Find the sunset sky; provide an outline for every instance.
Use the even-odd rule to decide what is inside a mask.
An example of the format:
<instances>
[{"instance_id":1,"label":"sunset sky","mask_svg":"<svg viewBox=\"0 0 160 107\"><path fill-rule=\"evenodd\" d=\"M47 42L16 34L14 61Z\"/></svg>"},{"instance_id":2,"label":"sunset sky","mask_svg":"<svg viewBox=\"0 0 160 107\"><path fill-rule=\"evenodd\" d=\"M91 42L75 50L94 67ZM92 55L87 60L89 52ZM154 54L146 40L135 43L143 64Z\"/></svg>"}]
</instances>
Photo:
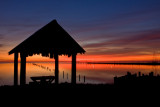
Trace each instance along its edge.
<instances>
[{"instance_id":1,"label":"sunset sky","mask_svg":"<svg viewBox=\"0 0 160 107\"><path fill-rule=\"evenodd\" d=\"M36 31L54 19L56 19L61 26L83 47L86 51L85 55L78 55L78 60L81 61L134 61L149 60L153 60L153 54L156 54L157 59L159 59L160 53L160 0L0 0L0 61L13 61L13 55L8 56L8 52ZM41 56L36 56L26 59L29 61L48 61L50 58L41 58ZM61 60L70 60L70 58L65 57L61 57Z\"/></svg>"}]
</instances>

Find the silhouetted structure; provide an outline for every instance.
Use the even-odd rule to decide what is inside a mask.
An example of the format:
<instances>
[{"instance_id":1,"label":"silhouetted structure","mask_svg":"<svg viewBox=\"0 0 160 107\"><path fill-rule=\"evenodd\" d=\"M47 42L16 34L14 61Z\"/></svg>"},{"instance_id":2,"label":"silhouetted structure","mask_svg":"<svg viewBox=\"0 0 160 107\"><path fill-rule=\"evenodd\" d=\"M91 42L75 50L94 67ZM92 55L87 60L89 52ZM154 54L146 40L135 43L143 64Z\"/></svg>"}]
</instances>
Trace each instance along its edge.
<instances>
[{"instance_id":1,"label":"silhouetted structure","mask_svg":"<svg viewBox=\"0 0 160 107\"><path fill-rule=\"evenodd\" d=\"M64 70L63 72L63 80L64 78Z\"/></svg>"},{"instance_id":2,"label":"silhouetted structure","mask_svg":"<svg viewBox=\"0 0 160 107\"><path fill-rule=\"evenodd\" d=\"M58 56L61 55L68 55L68 57L72 56L72 73L71 80L73 84L76 84L76 57L77 53L84 54L85 52L85 51L69 34L58 24L56 20L53 20L45 26L43 27L32 35L17 46L9 52L9 56L10 55L14 53L14 85L17 85L18 83L18 53L20 53L21 61L20 81L20 85L22 85L26 84L26 57L35 55L36 54L42 54L42 56L53 58L55 59L55 83L58 84L59 67L59 63L58 60L59 60Z\"/></svg>"},{"instance_id":3,"label":"silhouetted structure","mask_svg":"<svg viewBox=\"0 0 160 107\"><path fill-rule=\"evenodd\" d=\"M80 80L80 74L79 76L79 82Z\"/></svg>"},{"instance_id":4,"label":"silhouetted structure","mask_svg":"<svg viewBox=\"0 0 160 107\"><path fill-rule=\"evenodd\" d=\"M142 76L140 72L139 72L137 77L137 74L132 74L129 72L127 72L127 75L119 77L114 77L114 84L117 85L133 86L152 86L150 85L155 86L159 86L160 82L160 77L159 75L155 76L154 77L154 73L152 72L149 73L149 75L142 74Z\"/></svg>"}]
</instances>

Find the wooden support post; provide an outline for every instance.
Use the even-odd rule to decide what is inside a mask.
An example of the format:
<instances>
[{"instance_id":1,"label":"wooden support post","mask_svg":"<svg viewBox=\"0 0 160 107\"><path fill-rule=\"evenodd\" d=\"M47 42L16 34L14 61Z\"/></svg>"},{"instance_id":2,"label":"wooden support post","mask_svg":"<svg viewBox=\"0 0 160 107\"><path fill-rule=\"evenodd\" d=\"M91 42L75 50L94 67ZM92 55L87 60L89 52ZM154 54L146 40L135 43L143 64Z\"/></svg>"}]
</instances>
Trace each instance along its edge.
<instances>
[{"instance_id":1,"label":"wooden support post","mask_svg":"<svg viewBox=\"0 0 160 107\"><path fill-rule=\"evenodd\" d=\"M55 84L58 84L59 82L59 69L58 58L58 54L56 54L54 55L55 63Z\"/></svg>"},{"instance_id":2,"label":"wooden support post","mask_svg":"<svg viewBox=\"0 0 160 107\"><path fill-rule=\"evenodd\" d=\"M18 84L18 53L14 53L14 86L17 86Z\"/></svg>"},{"instance_id":3,"label":"wooden support post","mask_svg":"<svg viewBox=\"0 0 160 107\"><path fill-rule=\"evenodd\" d=\"M76 54L72 54L72 69L71 82L72 84L76 84Z\"/></svg>"},{"instance_id":4,"label":"wooden support post","mask_svg":"<svg viewBox=\"0 0 160 107\"><path fill-rule=\"evenodd\" d=\"M22 53L20 54L21 58L21 65L20 78L20 85L25 85L26 83L26 58L25 54Z\"/></svg>"},{"instance_id":5,"label":"wooden support post","mask_svg":"<svg viewBox=\"0 0 160 107\"><path fill-rule=\"evenodd\" d=\"M64 70L63 72L63 80L64 78Z\"/></svg>"},{"instance_id":6,"label":"wooden support post","mask_svg":"<svg viewBox=\"0 0 160 107\"><path fill-rule=\"evenodd\" d=\"M80 74L79 76L79 82L80 80Z\"/></svg>"}]
</instances>

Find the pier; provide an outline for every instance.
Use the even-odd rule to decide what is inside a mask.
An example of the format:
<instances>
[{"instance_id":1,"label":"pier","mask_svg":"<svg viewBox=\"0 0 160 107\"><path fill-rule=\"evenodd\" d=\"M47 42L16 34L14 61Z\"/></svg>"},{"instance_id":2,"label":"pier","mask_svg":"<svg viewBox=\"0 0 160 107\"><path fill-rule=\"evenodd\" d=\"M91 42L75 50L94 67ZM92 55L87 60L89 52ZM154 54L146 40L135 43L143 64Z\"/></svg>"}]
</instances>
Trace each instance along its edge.
<instances>
[{"instance_id":1,"label":"pier","mask_svg":"<svg viewBox=\"0 0 160 107\"><path fill-rule=\"evenodd\" d=\"M129 72L127 72L127 75L119 77L114 77L114 85L118 85L131 86L159 86L160 82L160 75L156 75L155 77L154 72L151 72L147 75L143 74L142 75L140 71L138 74L132 74Z\"/></svg>"}]
</instances>

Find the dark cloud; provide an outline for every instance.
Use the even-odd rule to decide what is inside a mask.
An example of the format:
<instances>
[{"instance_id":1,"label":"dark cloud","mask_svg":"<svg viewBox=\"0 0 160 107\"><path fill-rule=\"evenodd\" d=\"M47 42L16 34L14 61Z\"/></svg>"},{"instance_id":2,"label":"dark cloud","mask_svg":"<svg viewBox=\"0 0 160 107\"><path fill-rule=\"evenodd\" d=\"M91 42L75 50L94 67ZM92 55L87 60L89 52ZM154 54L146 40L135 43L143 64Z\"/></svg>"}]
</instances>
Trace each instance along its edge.
<instances>
[{"instance_id":1,"label":"dark cloud","mask_svg":"<svg viewBox=\"0 0 160 107\"><path fill-rule=\"evenodd\" d=\"M36 22L31 21L23 20L21 21L14 21L4 22L0 22L1 23L0 26L0 31L1 29L4 33L5 32L6 35L19 32L23 32L34 29L40 29L38 28L43 27L41 26L42 22L38 22L34 21Z\"/></svg>"},{"instance_id":2,"label":"dark cloud","mask_svg":"<svg viewBox=\"0 0 160 107\"><path fill-rule=\"evenodd\" d=\"M0 40L3 39L4 35L0 34Z\"/></svg>"},{"instance_id":3,"label":"dark cloud","mask_svg":"<svg viewBox=\"0 0 160 107\"><path fill-rule=\"evenodd\" d=\"M124 56L141 55L149 55L153 54L153 51L158 51L160 48L159 49L160 43L160 31L156 30L149 30L145 32L138 32L140 33L132 36L129 36L120 38L116 38L116 37L110 40L105 40L101 42L93 43L89 43L83 46L86 50L87 50L88 54L101 55L107 55Z\"/></svg>"},{"instance_id":4,"label":"dark cloud","mask_svg":"<svg viewBox=\"0 0 160 107\"><path fill-rule=\"evenodd\" d=\"M0 48L4 46L3 44L0 44Z\"/></svg>"},{"instance_id":5,"label":"dark cloud","mask_svg":"<svg viewBox=\"0 0 160 107\"><path fill-rule=\"evenodd\" d=\"M2 26L5 27L34 27L38 25L40 24L28 23L14 23L10 24L6 23L8 24L4 23L6 24L1 24L1 28Z\"/></svg>"},{"instance_id":6,"label":"dark cloud","mask_svg":"<svg viewBox=\"0 0 160 107\"><path fill-rule=\"evenodd\" d=\"M16 23L18 24L5 24L0 26L1 29L5 29L7 33L7 34L19 31L24 31L28 30L29 27L29 29L33 28L36 28L40 25L38 24L25 23L27 24L23 23L25 24L20 24ZM24 30L24 29L25 29L26 30Z\"/></svg>"},{"instance_id":7,"label":"dark cloud","mask_svg":"<svg viewBox=\"0 0 160 107\"><path fill-rule=\"evenodd\" d=\"M139 45L142 46L143 44L143 46L147 45L145 44L150 42L153 46L154 43L156 43L160 44L160 42L158 42L156 41L158 40L160 41L160 31L154 30L152 30L150 31L138 34L133 36L129 36L120 38L116 38L115 36L115 38L111 40L107 40L97 43L90 43L83 46L83 47L88 48L103 47L108 46L106 47L111 46L119 46L117 47L121 46L125 46L128 45L135 46ZM149 46L150 44L147 44ZM155 41L157 42L153 42L154 41Z\"/></svg>"},{"instance_id":8,"label":"dark cloud","mask_svg":"<svg viewBox=\"0 0 160 107\"><path fill-rule=\"evenodd\" d=\"M1 41L4 37L4 35L0 34L0 48L4 46L5 45L1 43Z\"/></svg>"},{"instance_id":9,"label":"dark cloud","mask_svg":"<svg viewBox=\"0 0 160 107\"><path fill-rule=\"evenodd\" d=\"M152 52L152 49L148 48L120 48L114 49L110 48L104 49L99 49L97 48L95 52L91 51L93 50L91 49L92 50L88 49L88 54L93 55L107 55L122 56L132 56L135 55L133 56L140 55L148 55L152 54L153 50Z\"/></svg>"}]
</instances>

